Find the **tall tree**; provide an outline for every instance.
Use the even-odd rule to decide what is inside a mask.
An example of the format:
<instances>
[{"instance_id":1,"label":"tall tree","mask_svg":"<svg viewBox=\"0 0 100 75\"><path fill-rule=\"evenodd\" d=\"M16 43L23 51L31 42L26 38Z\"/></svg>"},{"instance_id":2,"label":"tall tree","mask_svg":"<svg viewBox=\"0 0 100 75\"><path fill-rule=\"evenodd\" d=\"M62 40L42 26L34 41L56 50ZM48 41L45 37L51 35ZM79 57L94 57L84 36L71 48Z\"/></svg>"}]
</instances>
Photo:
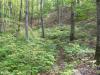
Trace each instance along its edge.
<instances>
[{"instance_id":1,"label":"tall tree","mask_svg":"<svg viewBox=\"0 0 100 75\"><path fill-rule=\"evenodd\" d=\"M40 0L37 0L37 13L38 11L37 15L38 13L37 20L38 18L38 23L37 23L39 26L40 22L40 13L39 15L40 8L39 10L40 6L39 8L40 2Z\"/></svg>"},{"instance_id":2,"label":"tall tree","mask_svg":"<svg viewBox=\"0 0 100 75\"><path fill-rule=\"evenodd\" d=\"M18 35L20 31L21 24L20 23L22 19L22 4L23 6L22 0L20 0L20 6L19 17L19 21L17 30L16 35L17 38L18 36Z\"/></svg>"},{"instance_id":3,"label":"tall tree","mask_svg":"<svg viewBox=\"0 0 100 75\"><path fill-rule=\"evenodd\" d=\"M29 0L26 0L26 15L25 28L25 37L27 41L28 39L28 18L29 12L28 14L29 10L28 8L29 4Z\"/></svg>"},{"instance_id":4,"label":"tall tree","mask_svg":"<svg viewBox=\"0 0 100 75\"><path fill-rule=\"evenodd\" d=\"M96 0L97 10L97 38L96 51L95 55L96 63L98 66L100 71L100 68L100 0ZM98 75L100 75L100 72L99 73Z\"/></svg>"},{"instance_id":5,"label":"tall tree","mask_svg":"<svg viewBox=\"0 0 100 75\"><path fill-rule=\"evenodd\" d=\"M9 8L9 16L11 19L12 11L12 4L11 0L8 2Z\"/></svg>"},{"instance_id":6,"label":"tall tree","mask_svg":"<svg viewBox=\"0 0 100 75\"><path fill-rule=\"evenodd\" d=\"M12 14L12 4L11 0L9 2L8 0L9 12L9 19L10 17L9 22L10 25L11 23L10 18L11 20Z\"/></svg>"},{"instance_id":7,"label":"tall tree","mask_svg":"<svg viewBox=\"0 0 100 75\"><path fill-rule=\"evenodd\" d=\"M61 18L60 25L63 25L63 11L64 3L63 2L65 1L61 0L61 9L60 13L61 11L60 16Z\"/></svg>"},{"instance_id":8,"label":"tall tree","mask_svg":"<svg viewBox=\"0 0 100 75\"><path fill-rule=\"evenodd\" d=\"M76 1L72 0L71 5L71 20L70 18L71 22L71 28L70 37L70 41L74 41L75 37L75 25L74 14L74 10L75 4L74 6L75 2Z\"/></svg>"},{"instance_id":9,"label":"tall tree","mask_svg":"<svg viewBox=\"0 0 100 75\"><path fill-rule=\"evenodd\" d=\"M22 0L20 0L20 7L19 18L19 23L21 21L22 17ZM18 24L18 33L20 30L20 24Z\"/></svg>"},{"instance_id":10,"label":"tall tree","mask_svg":"<svg viewBox=\"0 0 100 75\"><path fill-rule=\"evenodd\" d=\"M43 13L43 0L40 0L40 16L41 22L42 34L42 38L46 37L45 36L44 31L44 26Z\"/></svg>"},{"instance_id":11,"label":"tall tree","mask_svg":"<svg viewBox=\"0 0 100 75\"><path fill-rule=\"evenodd\" d=\"M16 34L16 36L17 38L20 31L20 25L21 27L20 23L22 18L22 0L20 0L20 8L19 15L19 19L18 28Z\"/></svg>"},{"instance_id":12,"label":"tall tree","mask_svg":"<svg viewBox=\"0 0 100 75\"><path fill-rule=\"evenodd\" d=\"M1 10L2 10L1 6L2 4L1 3L3 2L0 1L0 32L2 32L2 21L1 17L2 13L1 15L2 11Z\"/></svg>"},{"instance_id":13,"label":"tall tree","mask_svg":"<svg viewBox=\"0 0 100 75\"><path fill-rule=\"evenodd\" d=\"M5 0L2 1L4 2L3 5L4 3L3 8L3 31L5 31Z\"/></svg>"},{"instance_id":14,"label":"tall tree","mask_svg":"<svg viewBox=\"0 0 100 75\"><path fill-rule=\"evenodd\" d=\"M58 24L60 25L60 7L59 3L60 5L59 0L56 0L57 4L56 5L57 9L57 13L58 17L57 16L58 20Z\"/></svg>"},{"instance_id":15,"label":"tall tree","mask_svg":"<svg viewBox=\"0 0 100 75\"><path fill-rule=\"evenodd\" d=\"M56 4L57 14L58 23L61 27L62 26L63 18L63 4L64 6L63 2L65 1L61 0L56 0Z\"/></svg>"},{"instance_id":16,"label":"tall tree","mask_svg":"<svg viewBox=\"0 0 100 75\"><path fill-rule=\"evenodd\" d=\"M34 7L33 4L33 0L32 0L31 5L31 27L32 29L32 25L33 17L33 11Z\"/></svg>"}]
</instances>

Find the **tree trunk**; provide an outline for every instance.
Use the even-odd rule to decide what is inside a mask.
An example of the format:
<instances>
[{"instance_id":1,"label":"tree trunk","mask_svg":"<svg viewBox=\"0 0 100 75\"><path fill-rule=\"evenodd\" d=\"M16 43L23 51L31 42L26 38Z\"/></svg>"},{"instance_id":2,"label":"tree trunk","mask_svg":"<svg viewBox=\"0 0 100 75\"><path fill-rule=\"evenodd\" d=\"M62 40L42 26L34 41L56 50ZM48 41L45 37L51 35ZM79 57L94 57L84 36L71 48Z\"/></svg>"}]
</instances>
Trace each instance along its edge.
<instances>
[{"instance_id":1,"label":"tree trunk","mask_svg":"<svg viewBox=\"0 0 100 75\"><path fill-rule=\"evenodd\" d=\"M44 31L44 26L43 13L43 0L41 0L40 3L40 10L41 14L40 12L41 15L40 20L41 18L41 22L42 34L42 38L46 37L45 36Z\"/></svg>"},{"instance_id":2,"label":"tree trunk","mask_svg":"<svg viewBox=\"0 0 100 75\"><path fill-rule=\"evenodd\" d=\"M28 39L28 5L29 1L27 0L26 1L26 17L25 30L25 37L27 41Z\"/></svg>"},{"instance_id":3,"label":"tree trunk","mask_svg":"<svg viewBox=\"0 0 100 75\"><path fill-rule=\"evenodd\" d=\"M72 0L71 7L71 28L70 37L70 41L74 41L75 37L75 26L74 13L74 0Z\"/></svg>"},{"instance_id":4,"label":"tree trunk","mask_svg":"<svg viewBox=\"0 0 100 75\"><path fill-rule=\"evenodd\" d=\"M31 9L31 26L30 26L32 29L32 25L33 17L33 0L32 0Z\"/></svg>"},{"instance_id":5,"label":"tree trunk","mask_svg":"<svg viewBox=\"0 0 100 75\"><path fill-rule=\"evenodd\" d=\"M60 24L62 27L63 23L63 7L64 3L63 5L63 0L61 0L61 9L60 13L61 11L60 15L61 19Z\"/></svg>"},{"instance_id":6,"label":"tree trunk","mask_svg":"<svg viewBox=\"0 0 100 75\"><path fill-rule=\"evenodd\" d=\"M2 16L1 18L2 14L1 13L2 13L1 9L2 11L1 4L2 4L0 0L0 31L1 33L2 31Z\"/></svg>"},{"instance_id":7,"label":"tree trunk","mask_svg":"<svg viewBox=\"0 0 100 75\"><path fill-rule=\"evenodd\" d=\"M17 38L20 31L21 24L20 24L22 17L22 0L20 2L20 8L19 15L19 19L18 28L16 32L16 36Z\"/></svg>"},{"instance_id":8,"label":"tree trunk","mask_svg":"<svg viewBox=\"0 0 100 75\"><path fill-rule=\"evenodd\" d=\"M5 0L4 0L3 11L3 30L5 33Z\"/></svg>"},{"instance_id":9,"label":"tree trunk","mask_svg":"<svg viewBox=\"0 0 100 75\"><path fill-rule=\"evenodd\" d=\"M97 10L97 38L96 51L95 55L96 63L99 68L99 74L97 75L100 75L100 0L96 0Z\"/></svg>"},{"instance_id":10,"label":"tree trunk","mask_svg":"<svg viewBox=\"0 0 100 75\"><path fill-rule=\"evenodd\" d=\"M60 25L60 9L59 0L57 0L57 10L58 18L57 16L58 20L58 24Z\"/></svg>"},{"instance_id":11,"label":"tree trunk","mask_svg":"<svg viewBox=\"0 0 100 75\"><path fill-rule=\"evenodd\" d=\"M11 19L12 11L12 2L11 1L7 4L9 4L9 16Z\"/></svg>"},{"instance_id":12,"label":"tree trunk","mask_svg":"<svg viewBox=\"0 0 100 75\"><path fill-rule=\"evenodd\" d=\"M21 22L22 16L22 0L20 2L20 7L19 18L19 22L20 22ZM20 25L21 27L20 23L18 25L18 33L20 30Z\"/></svg>"},{"instance_id":13,"label":"tree trunk","mask_svg":"<svg viewBox=\"0 0 100 75\"><path fill-rule=\"evenodd\" d=\"M40 25L40 17L39 12L38 13L37 19L38 21L37 25ZM41 0L37 0L37 11L39 11L40 11L39 8L40 2L39 1Z\"/></svg>"}]
</instances>

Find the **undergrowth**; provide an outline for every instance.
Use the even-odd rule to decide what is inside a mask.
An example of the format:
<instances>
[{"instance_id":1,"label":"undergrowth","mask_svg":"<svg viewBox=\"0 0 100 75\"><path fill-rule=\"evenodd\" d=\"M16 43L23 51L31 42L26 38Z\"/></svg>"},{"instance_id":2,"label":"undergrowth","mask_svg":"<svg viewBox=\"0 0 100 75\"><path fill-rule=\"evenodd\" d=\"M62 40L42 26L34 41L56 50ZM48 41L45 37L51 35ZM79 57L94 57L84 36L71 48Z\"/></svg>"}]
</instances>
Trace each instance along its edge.
<instances>
[{"instance_id":1,"label":"undergrowth","mask_svg":"<svg viewBox=\"0 0 100 75\"><path fill-rule=\"evenodd\" d=\"M80 59L86 56L90 53L94 53L94 50L86 45L85 43L80 44L80 40L75 40L75 42L71 43L69 40L69 35L70 33L69 26L67 26L60 28L62 27L47 28L45 29L46 33L46 38L44 38L44 39L40 37L41 33L40 29L29 29L29 40L27 41L25 41L23 33L25 33L24 32L23 28L19 34L18 38L17 39L14 35L14 33L0 33L0 75L26 75L24 74L33 72L33 75L37 75L38 73L45 72L49 72L52 68L54 65L56 61L56 58L58 50L58 46L59 46L64 49L65 54L65 58L64 61L68 63L69 63L76 60L80 58ZM69 64L69 67L68 65L62 73L61 71L61 75L70 75L72 74L72 70L74 67L70 65L75 65L73 64ZM81 37L81 33L80 33L77 35L84 39L84 37L90 37L85 33L84 35L83 32Z\"/></svg>"}]
</instances>

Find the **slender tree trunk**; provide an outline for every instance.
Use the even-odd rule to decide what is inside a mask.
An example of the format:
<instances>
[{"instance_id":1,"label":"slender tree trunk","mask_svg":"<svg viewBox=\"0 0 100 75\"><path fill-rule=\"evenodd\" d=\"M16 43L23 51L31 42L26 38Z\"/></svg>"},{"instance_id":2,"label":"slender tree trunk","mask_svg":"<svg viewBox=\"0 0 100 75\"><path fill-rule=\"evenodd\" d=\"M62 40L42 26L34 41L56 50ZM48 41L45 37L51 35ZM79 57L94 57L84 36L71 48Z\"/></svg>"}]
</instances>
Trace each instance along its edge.
<instances>
[{"instance_id":1,"label":"slender tree trunk","mask_svg":"<svg viewBox=\"0 0 100 75\"><path fill-rule=\"evenodd\" d=\"M95 57L97 66L99 69L98 68L99 74L96 75L100 75L100 0L96 0L97 10L97 39L96 50Z\"/></svg>"},{"instance_id":2,"label":"slender tree trunk","mask_svg":"<svg viewBox=\"0 0 100 75\"><path fill-rule=\"evenodd\" d=\"M71 7L71 28L70 37L70 41L74 41L75 37L75 26L74 13L74 0L72 0Z\"/></svg>"},{"instance_id":3,"label":"slender tree trunk","mask_svg":"<svg viewBox=\"0 0 100 75\"><path fill-rule=\"evenodd\" d=\"M32 0L31 9L31 27L32 29L32 25L33 17L33 0Z\"/></svg>"},{"instance_id":4,"label":"slender tree trunk","mask_svg":"<svg viewBox=\"0 0 100 75\"><path fill-rule=\"evenodd\" d=\"M43 13L43 0L41 0L40 3L40 13L41 11L40 16L41 22L42 34L42 38L46 37L45 36L44 31L44 26Z\"/></svg>"},{"instance_id":5,"label":"slender tree trunk","mask_svg":"<svg viewBox=\"0 0 100 75\"><path fill-rule=\"evenodd\" d=\"M61 12L60 16L61 14L61 19L60 24L62 27L63 23L63 0L61 0Z\"/></svg>"},{"instance_id":6,"label":"slender tree trunk","mask_svg":"<svg viewBox=\"0 0 100 75\"><path fill-rule=\"evenodd\" d=\"M25 37L27 41L29 37L28 36L28 14L29 16L28 11L29 11L28 6L29 1L27 0L26 1L26 17L25 30Z\"/></svg>"},{"instance_id":7,"label":"slender tree trunk","mask_svg":"<svg viewBox=\"0 0 100 75\"><path fill-rule=\"evenodd\" d=\"M11 20L10 20L12 16L12 4L11 0L8 2L9 8L9 26L11 24Z\"/></svg>"},{"instance_id":8,"label":"slender tree trunk","mask_svg":"<svg viewBox=\"0 0 100 75\"><path fill-rule=\"evenodd\" d=\"M37 0L37 8L38 16L37 17L38 21L37 25L40 25L40 19L39 10L40 12L39 8L40 2L39 1L41 0Z\"/></svg>"},{"instance_id":9,"label":"slender tree trunk","mask_svg":"<svg viewBox=\"0 0 100 75\"><path fill-rule=\"evenodd\" d=\"M5 4L5 25L6 27L7 19L6 20L8 12L8 11L6 3L3 4ZM4 1L6 2L6 0Z\"/></svg>"},{"instance_id":10,"label":"slender tree trunk","mask_svg":"<svg viewBox=\"0 0 100 75\"><path fill-rule=\"evenodd\" d=\"M9 5L9 16L11 19L12 13L12 4L11 0L10 0Z\"/></svg>"},{"instance_id":11,"label":"slender tree trunk","mask_svg":"<svg viewBox=\"0 0 100 75\"><path fill-rule=\"evenodd\" d=\"M2 5L1 7L2 2L0 0L0 32L2 32Z\"/></svg>"},{"instance_id":12,"label":"slender tree trunk","mask_svg":"<svg viewBox=\"0 0 100 75\"><path fill-rule=\"evenodd\" d=\"M3 11L3 30L5 33L5 0L4 0Z\"/></svg>"},{"instance_id":13,"label":"slender tree trunk","mask_svg":"<svg viewBox=\"0 0 100 75\"><path fill-rule=\"evenodd\" d=\"M56 4L57 12L57 16L58 24L60 24L60 18L59 13L60 15L59 8L59 0L56 0Z\"/></svg>"},{"instance_id":14,"label":"slender tree trunk","mask_svg":"<svg viewBox=\"0 0 100 75\"><path fill-rule=\"evenodd\" d=\"M20 0L20 7L19 18L18 30L19 33L20 30L20 25L21 27L20 23L22 18L22 0Z\"/></svg>"},{"instance_id":15,"label":"slender tree trunk","mask_svg":"<svg viewBox=\"0 0 100 75\"><path fill-rule=\"evenodd\" d=\"M19 15L19 19L18 28L16 32L16 36L17 38L20 31L21 24L20 24L22 17L22 0L20 0L20 8Z\"/></svg>"}]
</instances>

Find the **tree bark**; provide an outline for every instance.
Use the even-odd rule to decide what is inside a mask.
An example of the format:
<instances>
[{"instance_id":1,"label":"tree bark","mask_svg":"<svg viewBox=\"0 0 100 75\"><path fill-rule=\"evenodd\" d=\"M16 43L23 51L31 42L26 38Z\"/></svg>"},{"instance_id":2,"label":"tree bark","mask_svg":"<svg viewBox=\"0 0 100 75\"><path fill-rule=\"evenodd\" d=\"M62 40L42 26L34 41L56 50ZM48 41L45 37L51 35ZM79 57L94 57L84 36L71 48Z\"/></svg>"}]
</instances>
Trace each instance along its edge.
<instances>
[{"instance_id":1,"label":"tree bark","mask_svg":"<svg viewBox=\"0 0 100 75\"><path fill-rule=\"evenodd\" d=\"M59 0L57 0L57 10L58 18L57 16L58 20L58 24L60 25L60 7L59 3L60 5Z\"/></svg>"},{"instance_id":2,"label":"tree bark","mask_svg":"<svg viewBox=\"0 0 100 75\"><path fill-rule=\"evenodd\" d=\"M43 0L41 0L40 3L40 10L41 14L40 12L41 18L40 16L41 22L42 34L42 38L45 38L44 30L44 26L43 13Z\"/></svg>"},{"instance_id":3,"label":"tree bark","mask_svg":"<svg viewBox=\"0 0 100 75\"><path fill-rule=\"evenodd\" d=\"M70 37L70 41L74 41L75 37L75 26L74 13L74 0L72 0L71 5L71 28Z\"/></svg>"},{"instance_id":4,"label":"tree bark","mask_svg":"<svg viewBox=\"0 0 100 75\"><path fill-rule=\"evenodd\" d=\"M3 30L5 33L5 0L4 0L3 11Z\"/></svg>"},{"instance_id":5,"label":"tree bark","mask_svg":"<svg viewBox=\"0 0 100 75\"><path fill-rule=\"evenodd\" d=\"M2 14L2 10L1 12L2 8L1 9L2 5L1 7L2 2L0 0L0 32L2 32L2 18L1 20L2 16L1 18Z\"/></svg>"},{"instance_id":6,"label":"tree bark","mask_svg":"<svg viewBox=\"0 0 100 75\"><path fill-rule=\"evenodd\" d=\"M32 0L31 9L31 27L32 29L32 25L33 17L33 0Z\"/></svg>"},{"instance_id":7,"label":"tree bark","mask_svg":"<svg viewBox=\"0 0 100 75\"><path fill-rule=\"evenodd\" d=\"M21 21L22 17L22 0L20 2L20 7L19 18L19 22ZM18 27L18 33L20 31L20 27L21 25L19 23Z\"/></svg>"},{"instance_id":8,"label":"tree bark","mask_svg":"<svg viewBox=\"0 0 100 75\"><path fill-rule=\"evenodd\" d=\"M9 4L9 16L11 19L12 11L12 4L11 0L10 0L8 4Z\"/></svg>"},{"instance_id":9,"label":"tree bark","mask_svg":"<svg viewBox=\"0 0 100 75\"><path fill-rule=\"evenodd\" d=\"M100 75L100 0L96 0L97 10L97 42L96 46L95 59L96 59L97 69L99 73L96 75Z\"/></svg>"},{"instance_id":10,"label":"tree bark","mask_svg":"<svg viewBox=\"0 0 100 75\"><path fill-rule=\"evenodd\" d=\"M28 39L28 5L29 1L27 0L26 1L26 17L25 30L25 37L27 41Z\"/></svg>"}]
</instances>

